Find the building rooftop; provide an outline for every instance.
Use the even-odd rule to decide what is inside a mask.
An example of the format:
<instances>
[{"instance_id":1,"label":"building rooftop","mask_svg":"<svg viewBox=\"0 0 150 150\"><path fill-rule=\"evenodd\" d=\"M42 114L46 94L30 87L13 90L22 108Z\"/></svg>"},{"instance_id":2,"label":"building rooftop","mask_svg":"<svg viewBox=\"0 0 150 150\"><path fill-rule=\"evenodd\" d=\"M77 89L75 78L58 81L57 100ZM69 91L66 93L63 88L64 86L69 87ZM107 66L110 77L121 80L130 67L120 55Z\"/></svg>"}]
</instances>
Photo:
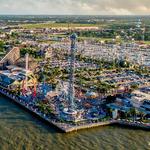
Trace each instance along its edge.
<instances>
[{"instance_id":1,"label":"building rooftop","mask_svg":"<svg viewBox=\"0 0 150 150\"><path fill-rule=\"evenodd\" d=\"M140 101L146 100L144 99L150 100L150 95L146 93L142 92L138 90L134 91L132 94L135 96L133 97L139 100Z\"/></svg>"},{"instance_id":2,"label":"building rooftop","mask_svg":"<svg viewBox=\"0 0 150 150\"><path fill-rule=\"evenodd\" d=\"M23 68L18 67L13 65L9 66L7 66L8 70L1 70L0 73L0 78L2 82L11 84L12 83L15 81L20 81L24 79L26 74L26 70ZM27 71L27 74L33 73L31 71Z\"/></svg>"}]
</instances>

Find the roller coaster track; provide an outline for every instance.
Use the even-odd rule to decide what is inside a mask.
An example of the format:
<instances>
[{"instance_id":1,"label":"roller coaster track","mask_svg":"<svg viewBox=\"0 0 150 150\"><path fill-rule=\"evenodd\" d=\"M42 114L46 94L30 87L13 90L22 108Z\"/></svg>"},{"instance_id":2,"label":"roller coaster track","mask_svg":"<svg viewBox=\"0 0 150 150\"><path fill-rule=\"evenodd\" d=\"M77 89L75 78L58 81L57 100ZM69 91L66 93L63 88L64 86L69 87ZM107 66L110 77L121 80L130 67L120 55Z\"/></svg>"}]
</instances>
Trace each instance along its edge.
<instances>
[{"instance_id":1,"label":"roller coaster track","mask_svg":"<svg viewBox=\"0 0 150 150\"><path fill-rule=\"evenodd\" d=\"M15 64L16 60L18 60L20 57L20 51L19 47L15 47L7 53L0 61L1 64L7 63L7 62L11 64Z\"/></svg>"}]
</instances>

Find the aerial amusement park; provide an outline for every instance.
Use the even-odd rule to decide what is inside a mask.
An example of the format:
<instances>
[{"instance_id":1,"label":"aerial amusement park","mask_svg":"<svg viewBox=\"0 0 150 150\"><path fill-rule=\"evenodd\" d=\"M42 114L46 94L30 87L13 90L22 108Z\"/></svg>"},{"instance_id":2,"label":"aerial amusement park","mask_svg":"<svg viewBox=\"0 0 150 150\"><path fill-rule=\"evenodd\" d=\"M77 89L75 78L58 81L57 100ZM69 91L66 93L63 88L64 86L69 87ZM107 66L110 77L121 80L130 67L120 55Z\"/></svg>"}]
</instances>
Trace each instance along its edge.
<instances>
[{"instance_id":1,"label":"aerial amusement park","mask_svg":"<svg viewBox=\"0 0 150 150\"><path fill-rule=\"evenodd\" d=\"M145 119L150 117L148 110L144 108L144 103L139 102L137 107L137 95L142 94L145 98L149 98L147 91L149 84L149 72L144 63L144 56L137 54L136 56L135 51L140 48L134 43L134 39L129 39L131 42L127 44L106 44L102 41L99 45L86 42L79 42L77 33L73 33L67 38L67 42L53 44L51 45L50 58L42 60L35 69L31 71L33 68L29 62L30 55L26 52L25 57L25 64L24 68L14 65L8 65L4 66L4 62L0 62L3 63L3 68L0 72L0 92L28 110L34 113L41 118L51 124L52 124L64 132L69 132L81 129L95 127L103 125L116 124L121 124L137 126L136 122L132 118L133 111L136 109L140 112L144 113ZM137 29L140 30L141 24L140 19L137 24ZM150 126L140 123L139 126L150 128ZM129 38L124 36L124 31L122 31L124 39ZM142 29L142 33L145 33L144 29ZM118 40L119 37L111 41ZM8 61L7 57L2 61L7 60ZM16 47L15 50L19 51ZM143 40L144 36L142 36Z\"/></svg>"}]
</instances>

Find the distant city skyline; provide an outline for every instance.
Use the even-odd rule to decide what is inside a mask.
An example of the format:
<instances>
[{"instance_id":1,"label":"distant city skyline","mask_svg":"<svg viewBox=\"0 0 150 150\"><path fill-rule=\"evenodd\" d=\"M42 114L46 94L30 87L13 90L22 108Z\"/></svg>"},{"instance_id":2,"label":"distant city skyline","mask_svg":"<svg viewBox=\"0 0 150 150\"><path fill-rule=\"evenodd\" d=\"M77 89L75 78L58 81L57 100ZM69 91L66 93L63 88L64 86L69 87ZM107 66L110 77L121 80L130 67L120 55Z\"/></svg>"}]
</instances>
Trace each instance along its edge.
<instances>
[{"instance_id":1,"label":"distant city skyline","mask_svg":"<svg viewBox=\"0 0 150 150\"><path fill-rule=\"evenodd\" d=\"M0 0L0 14L25 15L39 15L37 14L46 15L150 15L150 1L148 0Z\"/></svg>"}]
</instances>

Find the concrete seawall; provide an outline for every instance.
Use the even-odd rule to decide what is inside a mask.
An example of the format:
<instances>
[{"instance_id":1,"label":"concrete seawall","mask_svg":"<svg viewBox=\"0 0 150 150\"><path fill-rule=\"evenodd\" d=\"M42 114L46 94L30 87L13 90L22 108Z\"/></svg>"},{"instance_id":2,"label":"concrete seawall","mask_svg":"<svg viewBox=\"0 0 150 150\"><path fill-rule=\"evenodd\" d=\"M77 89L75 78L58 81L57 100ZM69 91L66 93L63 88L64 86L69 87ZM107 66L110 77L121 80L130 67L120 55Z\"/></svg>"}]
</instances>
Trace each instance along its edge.
<instances>
[{"instance_id":1,"label":"concrete seawall","mask_svg":"<svg viewBox=\"0 0 150 150\"><path fill-rule=\"evenodd\" d=\"M102 122L92 123L88 123L77 125L72 125L68 123L55 122L55 120L45 117L44 115L40 113L35 110L33 110L29 107L22 103L18 100L15 99L15 96L11 95L9 95L3 91L0 90L0 93L4 95L12 100L16 103L24 108L33 114L34 114L40 118L45 121L49 124L54 126L63 132L65 132L66 133L80 130L85 129L97 127L109 125L115 125L113 124L124 126L128 126L134 128L134 127L137 128L146 129L150 129L150 125L145 124L141 123L130 122L126 121L116 120L111 120Z\"/></svg>"},{"instance_id":2,"label":"concrete seawall","mask_svg":"<svg viewBox=\"0 0 150 150\"><path fill-rule=\"evenodd\" d=\"M119 121L118 119L117 123L118 125L125 126L133 128L137 128L142 129L150 130L150 124L142 123L133 122L125 121Z\"/></svg>"},{"instance_id":3,"label":"concrete seawall","mask_svg":"<svg viewBox=\"0 0 150 150\"><path fill-rule=\"evenodd\" d=\"M84 129L93 128L101 126L104 126L114 124L117 122L115 121L107 121L103 122L93 123L81 125L72 127L65 130L65 132L71 132Z\"/></svg>"}]
</instances>

